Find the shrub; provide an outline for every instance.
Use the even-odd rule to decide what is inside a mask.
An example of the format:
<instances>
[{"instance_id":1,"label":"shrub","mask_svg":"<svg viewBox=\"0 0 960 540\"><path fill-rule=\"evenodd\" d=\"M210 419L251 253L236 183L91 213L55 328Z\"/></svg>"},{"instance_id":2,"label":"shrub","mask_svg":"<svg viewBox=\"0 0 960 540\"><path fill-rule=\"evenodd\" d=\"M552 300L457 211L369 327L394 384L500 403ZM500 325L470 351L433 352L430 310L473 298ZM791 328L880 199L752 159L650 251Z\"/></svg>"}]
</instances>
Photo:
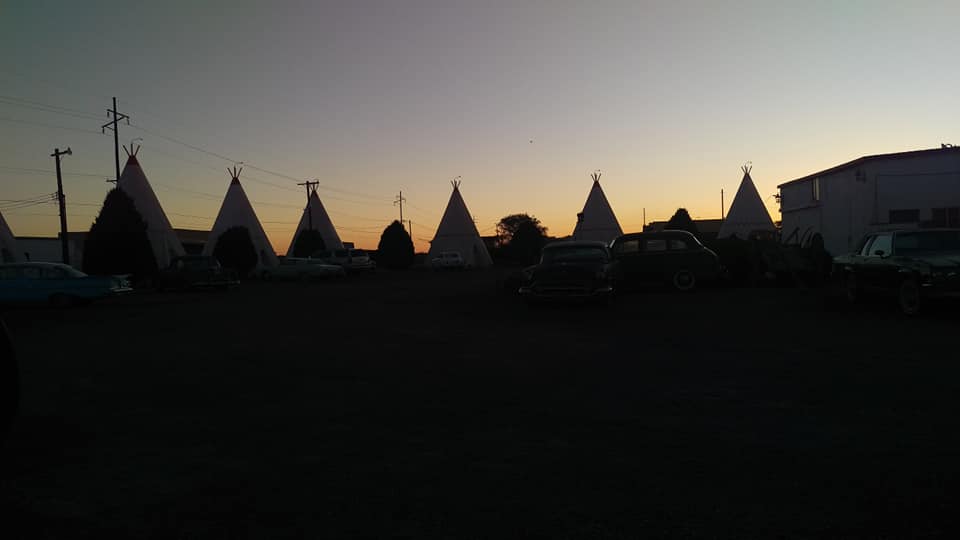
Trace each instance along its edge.
<instances>
[{"instance_id":1,"label":"shrub","mask_svg":"<svg viewBox=\"0 0 960 540\"><path fill-rule=\"evenodd\" d=\"M326 249L325 243L322 236L319 231L307 229L299 232L293 247L292 253L287 255L294 257L309 257L319 251Z\"/></svg>"},{"instance_id":2,"label":"shrub","mask_svg":"<svg viewBox=\"0 0 960 540\"><path fill-rule=\"evenodd\" d=\"M388 269L405 269L410 267L414 258L414 247L411 238L400 222L395 219L382 233L378 246L378 264Z\"/></svg>"},{"instance_id":3,"label":"shrub","mask_svg":"<svg viewBox=\"0 0 960 540\"><path fill-rule=\"evenodd\" d=\"M213 255L224 268L233 269L241 276L245 276L257 266L258 256L247 227L237 226L225 230L216 240Z\"/></svg>"},{"instance_id":4,"label":"shrub","mask_svg":"<svg viewBox=\"0 0 960 540\"><path fill-rule=\"evenodd\" d=\"M98 216L92 225L85 242L82 266L83 271L91 275L131 274L135 282L153 276L157 271L157 263L153 253L147 231L147 226L136 208L132 199L118 187L108 192Z\"/></svg>"}]
</instances>

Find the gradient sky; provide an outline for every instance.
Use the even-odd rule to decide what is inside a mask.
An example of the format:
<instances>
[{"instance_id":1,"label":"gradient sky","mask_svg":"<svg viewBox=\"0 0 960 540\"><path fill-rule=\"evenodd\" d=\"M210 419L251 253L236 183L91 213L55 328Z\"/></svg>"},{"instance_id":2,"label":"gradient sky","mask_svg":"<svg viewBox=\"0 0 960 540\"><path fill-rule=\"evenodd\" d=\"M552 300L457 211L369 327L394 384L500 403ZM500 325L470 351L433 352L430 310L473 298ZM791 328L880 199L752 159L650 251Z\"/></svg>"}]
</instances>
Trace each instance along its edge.
<instances>
[{"instance_id":1,"label":"gradient sky","mask_svg":"<svg viewBox=\"0 0 960 540\"><path fill-rule=\"evenodd\" d=\"M697 218L720 216L720 189L726 190L728 207L741 178L740 165L752 161L754 179L775 220L780 218L774 199L776 184L867 154L937 147L943 142L960 143L958 2L603 2L526 1L160 2L61 2L0 0L0 200L21 199L55 191L53 174L15 169L53 170L52 148L73 147L63 164L71 230L87 230L114 175L112 136L99 134L111 96L116 96L136 127L120 127L121 143L143 137L140 162L175 227L209 229L228 185L227 161L163 139L159 134L293 178L321 180L320 196L344 240L375 248L381 229L398 214L391 200L402 189L418 250L426 249L449 196L451 178L463 176L462 193L482 232L490 234L498 218L517 211L537 215L554 235L569 235L590 188L589 173L600 168L603 187L625 231L639 230L644 220L667 219L681 205ZM286 250L306 197L293 180L246 168L243 184L278 253ZM55 235L59 228L54 204L3 212L15 235ZM30 109L10 97L69 109L68 114Z\"/></svg>"}]
</instances>

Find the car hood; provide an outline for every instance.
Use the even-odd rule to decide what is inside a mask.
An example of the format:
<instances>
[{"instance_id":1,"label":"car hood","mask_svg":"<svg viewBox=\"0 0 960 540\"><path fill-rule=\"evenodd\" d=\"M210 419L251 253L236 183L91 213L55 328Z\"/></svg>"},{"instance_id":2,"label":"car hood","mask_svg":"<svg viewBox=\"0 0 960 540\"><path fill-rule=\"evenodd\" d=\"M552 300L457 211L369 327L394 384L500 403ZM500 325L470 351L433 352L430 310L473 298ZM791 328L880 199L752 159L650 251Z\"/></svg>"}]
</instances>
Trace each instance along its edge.
<instances>
[{"instance_id":1,"label":"car hood","mask_svg":"<svg viewBox=\"0 0 960 540\"><path fill-rule=\"evenodd\" d=\"M541 264L534 267L531 272L533 279L539 280L548 279L591 278L597 273L606 269L607 263L585 261L583 262L564 262Z\"/></svg>"},{"instance_id":2,"label":"car hood","mask_svg":"<svg viewBox=\"0 0 960 540\"><path fill-rule=\"evenodd\" d=\"M904 261L910 261L922 263L928 265L933 268L944 269L955 269L960 268L960 253L950 252L952 253L942 253L920 254L904 257Z\"/></svg>"}]
</instances>

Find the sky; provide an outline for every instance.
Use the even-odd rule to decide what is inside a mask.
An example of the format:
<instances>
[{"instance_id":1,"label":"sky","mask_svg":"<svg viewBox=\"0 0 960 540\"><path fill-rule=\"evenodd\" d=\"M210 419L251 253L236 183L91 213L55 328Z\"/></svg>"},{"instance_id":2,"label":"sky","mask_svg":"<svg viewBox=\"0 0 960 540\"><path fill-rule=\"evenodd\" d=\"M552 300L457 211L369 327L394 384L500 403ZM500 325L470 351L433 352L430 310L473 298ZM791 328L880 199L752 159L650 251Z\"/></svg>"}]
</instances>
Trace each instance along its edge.
<instances>
[{"instance_id":1,"label":"sky","mask_svg":"<svg viewBox=\"0 0 960 540\"><path fill-rule=\"evenodd\" d=\"M699 2L484 0L305 2L281 1L48 2L0 0L0 200L22 200L56 191L53 148L72 148L62 164L70 230L87 230L114 176L113 135L100 133L113 96L131 120L119 129L121 145L138 138L140 162L175 228L210 229L230 180L225 168L244 161L243 185L277 252L285 253L307 198L297 181L320 180L319 194L343 240L374 249L382 229L400 214L393 200L402 191L417 250L427 250L456 178L481 234L493 234L497 219L521 211L538 217L553 236L569 235L591 187L590 173L599 170L604 191L625 231L639 231L645 220L667 220L679 206L696 218L720 218L722 189L728 208L742 178L741 165L753 163L752 177L775 221L777 184L865 155L937 147L942 143L960 143L960 70L956 66L960 2L813 1ZM60 228L54 203L2 211L17 236L55 235Z\"/></svg>"}]
</instances>

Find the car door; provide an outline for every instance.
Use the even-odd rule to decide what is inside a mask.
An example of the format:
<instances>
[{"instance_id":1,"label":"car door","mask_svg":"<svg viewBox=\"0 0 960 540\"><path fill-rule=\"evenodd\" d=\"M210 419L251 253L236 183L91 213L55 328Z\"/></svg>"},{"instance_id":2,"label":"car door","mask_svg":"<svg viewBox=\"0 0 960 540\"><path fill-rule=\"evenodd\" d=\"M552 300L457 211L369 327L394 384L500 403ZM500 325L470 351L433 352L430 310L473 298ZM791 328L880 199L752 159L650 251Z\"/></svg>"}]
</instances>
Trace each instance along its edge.
<instances>
[{"instance_id":1,"label":"car door","mask_svg":"<svg viewBox=\"0 0 960 540\"><path fill-rule=\"evenodd\" d=\"M892 254L893 233L877 233L867 247L861 251L859 264L857 266L857 272L860 286L872 289L887 288L889 279L889 271L893 267L888 259Z\"/></svg>"},{"instance_id":2,"label":"car door","mask_svg":"<svg viewBox=\"0 0 960 540\"><path fill-rule=\"evenodd\" d=\"M649 237L644 239L641 248L641 262L639 271L644 281L660 281L673 275L669 270L670 264L669 262L668 241L666 237L657 237Z\"/></svg>"},{"instance_id":3,"label":"car door","mask_svg":"<svg viewBox=\"0 0 960 540\"><path fill-rule=\"evenodd\" d=\"M619 267L618 272L625 283L636 282L640 280L640 276L639 272L641 256L640 250L641 240L634 238L625 238L616 240L613 246L613 256L618 262Z\"/></svg>"}]
</instances>

